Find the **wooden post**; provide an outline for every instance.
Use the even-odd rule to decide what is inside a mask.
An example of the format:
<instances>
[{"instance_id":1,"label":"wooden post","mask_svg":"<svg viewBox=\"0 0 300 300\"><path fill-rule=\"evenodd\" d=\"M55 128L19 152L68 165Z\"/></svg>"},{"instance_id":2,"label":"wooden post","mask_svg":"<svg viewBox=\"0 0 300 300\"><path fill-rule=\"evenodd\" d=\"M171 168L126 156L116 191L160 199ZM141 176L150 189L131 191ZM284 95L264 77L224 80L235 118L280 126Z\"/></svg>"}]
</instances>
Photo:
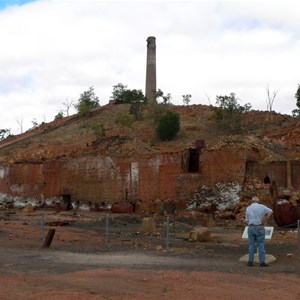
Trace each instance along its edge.
<instances>
[{"instance_id":1,"label":"wooden post","mask_svg":"<svg viewBox=\"0 0 300 300\"><path fill-rule=\"evenodd\" d=\"M55 234L55 229L49 229L48 233L43 244L42 248L49 248L51 245L53 238Z\"/></svg>"}]
</instances>

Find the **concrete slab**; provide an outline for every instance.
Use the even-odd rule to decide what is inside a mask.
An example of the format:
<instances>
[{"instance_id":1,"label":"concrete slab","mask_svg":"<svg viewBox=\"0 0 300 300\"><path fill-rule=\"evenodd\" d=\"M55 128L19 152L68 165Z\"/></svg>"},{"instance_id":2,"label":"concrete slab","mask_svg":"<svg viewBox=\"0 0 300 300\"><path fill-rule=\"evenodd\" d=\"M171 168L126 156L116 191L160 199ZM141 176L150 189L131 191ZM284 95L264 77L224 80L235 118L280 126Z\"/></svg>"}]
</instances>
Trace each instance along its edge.
<instances>
[{"instance_id":1,"label":"concrete slab","mask_svg":"<svg viewBox=\"0 0 300 300\"><path fill-rule=\"evenodd\" d=\"M276 257L270 254L266 254L266 258L265 263L269 264L274 262L276 261ZM244 262L246 263L248 262L249 256L247 253L246 255L242 256L239 260L240 262ZM259 258L257 252L254 256L254 263L258 263L259 265Z\"/></svg>"}]
</instances>

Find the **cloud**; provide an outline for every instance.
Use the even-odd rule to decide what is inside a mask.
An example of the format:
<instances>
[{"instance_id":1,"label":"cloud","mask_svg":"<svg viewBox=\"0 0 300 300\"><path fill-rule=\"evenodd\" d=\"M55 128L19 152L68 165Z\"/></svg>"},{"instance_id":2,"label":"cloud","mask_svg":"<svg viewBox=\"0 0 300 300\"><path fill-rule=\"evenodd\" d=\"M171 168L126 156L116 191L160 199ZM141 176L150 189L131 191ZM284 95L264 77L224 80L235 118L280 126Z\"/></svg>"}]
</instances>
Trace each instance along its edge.
<instances>
[{"instance_id":1,"label":"cloud","mask_svg":"<svg viewBox=\"0 0 300 300\"><path fill-rule=\"evenodd\" d=\"M114 84L123 83L129 87L144 90L146 69L146 40L148 36L155 36L157 44L157 85L166 93L171 93L173 104L183 104L182 94L192 94L192 104L209 104L208 99L214 104L216 95L227 95L233 92L241 99L242 103L251 102L254 109L266 110L266 87L269 83L270 90L279 90L274 106L275 110L282 113L290 113L295 108L296 102L294 97L298 84L300 41L298 30L300 21L297 15L297 2L265 1L92 1L65 1L41 0L19 6L10 6L0 11L0 32L1 36L0 63L0 99L2 106L0 113L0 128L11 128L13 132L18 133L19 129L16 118L23 116L25 130L32 126L31 121L35 118L38 123L51 121L61 108L65 99L72 99L76 102L82 92L93 85L102 105L108 103Z\"/></svg>"}]
</instances>

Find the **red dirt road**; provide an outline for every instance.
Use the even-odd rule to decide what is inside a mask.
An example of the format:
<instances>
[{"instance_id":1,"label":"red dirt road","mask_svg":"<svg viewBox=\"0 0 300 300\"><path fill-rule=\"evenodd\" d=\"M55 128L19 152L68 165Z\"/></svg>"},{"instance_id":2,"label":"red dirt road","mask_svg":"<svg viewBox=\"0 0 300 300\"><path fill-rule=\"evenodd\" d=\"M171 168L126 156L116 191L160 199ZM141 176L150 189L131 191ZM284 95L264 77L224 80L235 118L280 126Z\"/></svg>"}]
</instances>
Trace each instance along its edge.
<instances>
[{"instance_id":1,"label":"red dirt road","mask_svg":"<svg viewBox=\"0 0 300 300\"><path fill-rule=\"evenodd\" d=\"M225 274L227 273L208 272L132 269L109 269L108 268L67 273L59 275L40 274L36 275L23 273L11 274L0 274L1 299L35 299L59 299L63 300L72 299L181 299L277 299L300 299L300 279L294 275L282 275L278 274L272 275L258 272L258 275Z\"/></svg>"}]
</instances>

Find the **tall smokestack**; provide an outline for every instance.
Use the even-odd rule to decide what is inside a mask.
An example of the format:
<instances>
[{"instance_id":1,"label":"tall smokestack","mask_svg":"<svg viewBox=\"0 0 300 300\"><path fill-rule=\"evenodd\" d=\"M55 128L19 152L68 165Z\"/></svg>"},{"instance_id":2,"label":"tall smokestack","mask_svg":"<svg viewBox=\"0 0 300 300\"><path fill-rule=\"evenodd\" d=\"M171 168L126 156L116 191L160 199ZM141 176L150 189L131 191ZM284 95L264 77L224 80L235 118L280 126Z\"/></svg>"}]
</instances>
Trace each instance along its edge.
<instances>
[{"instance_id":1,"label":"tall smokestack","mask_svg":"<svg viewBox=\"0 0 300 300\"><path fill-rule=\"evenodd\" d=\"M154 103L156 100L155 93L156 95L156 38L152 36L151 36L147 38L147 55L146 76L146 90L145 95L149 103Z\"/></svg>"}]
</instances>

